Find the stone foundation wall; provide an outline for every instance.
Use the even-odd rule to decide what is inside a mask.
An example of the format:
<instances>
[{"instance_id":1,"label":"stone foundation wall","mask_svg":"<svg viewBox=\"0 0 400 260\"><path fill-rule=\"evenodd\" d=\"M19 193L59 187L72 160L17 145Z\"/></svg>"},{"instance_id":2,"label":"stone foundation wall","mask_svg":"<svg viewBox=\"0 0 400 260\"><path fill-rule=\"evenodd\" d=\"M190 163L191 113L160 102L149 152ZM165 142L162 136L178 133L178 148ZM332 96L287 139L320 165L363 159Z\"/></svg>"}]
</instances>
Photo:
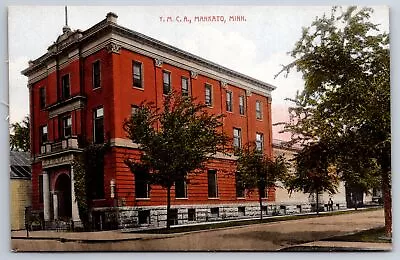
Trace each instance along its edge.
<instances>
[{"instance_id":1,"label":"stone foundation wall","mask_svg":"<svg viewBox=\"0 0 400 260\"><path fill-rule=\"evenodd\" d=\"M170 207L176 214L171 225L188 225L197 223L201 223L217 221L260 218L260 209L258 203L243 203L241 204L216 204L194 205L182 205ZM98 208L93 212L103 212L104 217L102 221L111 221L118 219L118 229L143 228L159 228L166 227L167 223L167 213L166 206L143 206L141 207L133 207L105 208ZM315 207L309 203L295 204L278 204L264 203L262 211L263 216L290 215L313 212ZM334 210L341 210L346 208L345 202L334 203ZM328 211L327 205L320 204L320 211ZM102 223L101 226L110 226L106 223ZM192 216L190 216L189 211L192 211Z\"/></svg>"}]
</instances>

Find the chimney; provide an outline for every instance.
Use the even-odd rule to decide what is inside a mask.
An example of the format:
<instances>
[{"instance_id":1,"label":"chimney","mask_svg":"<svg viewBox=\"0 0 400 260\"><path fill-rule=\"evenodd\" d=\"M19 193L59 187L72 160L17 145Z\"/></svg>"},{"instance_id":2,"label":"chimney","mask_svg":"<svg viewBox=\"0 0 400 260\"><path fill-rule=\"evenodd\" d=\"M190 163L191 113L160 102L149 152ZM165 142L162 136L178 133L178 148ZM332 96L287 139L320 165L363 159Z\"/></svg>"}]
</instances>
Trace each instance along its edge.
<instances>
[{"instance_id":1,"label":"chimney","mask_svg":"<svg viewBox=\"0 0 400 260\"><path fill-rule=\"evenodd\" d=\"M117 19L118 17L115 13L111 12L109 12L108 14L107 12L106 18L107 22L116 23L117 23Z\"/></svg>"}]
</instances>

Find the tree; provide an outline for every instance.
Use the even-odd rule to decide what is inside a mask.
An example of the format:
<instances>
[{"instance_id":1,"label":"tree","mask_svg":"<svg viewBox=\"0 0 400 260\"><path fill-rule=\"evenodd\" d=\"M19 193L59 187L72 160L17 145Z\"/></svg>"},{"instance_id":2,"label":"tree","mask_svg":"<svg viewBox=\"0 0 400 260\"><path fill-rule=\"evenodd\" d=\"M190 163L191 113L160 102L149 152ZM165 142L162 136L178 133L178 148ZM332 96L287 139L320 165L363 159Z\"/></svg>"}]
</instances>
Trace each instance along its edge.
<instances>
[{"instance_id":1,"label":"tree","mask_svg":"<svg viewBox=\"0 0 400 260\"><path fill-rule=\"evenodd\" d=\"M287 167L286 162L283 156L278 156L275 160L271 158L258 149L254 144L251 143L244 146L238 153L236 181L245 189L249 191L257 190L259 196L260 214L260 219L263 220L262 207L262 198L264 193L268 191L269 188L274 188L277 181L283 180L287 172Z\"/></svg>"},{"instance_id":2,"label":"tree","mask_svg":"<svg viewBox=\"0 0 400 260\"><path fill-rule=\"evenodd\" d=\"M288 177L285 181L285 185L288 189L290 193L297 191L316 195L316 211L318 215L320 206L319 196L321 192L328 192L332 194L336 193L339 179L335 169L329 160L330 160L330 153L329 148L322 143L315 143L305 147L294 158L296 170L294 174Z\"/></svg>"},{"instance_id":3,"label":"tree","mask_svg":"<svg viewBox=\"0 0 400 260\"><path fill-rule=\"evenodd\" d=\"M305 81L305 88L294 100L294 105L289 111L291 115L291 121L285 125L284 131L292 132L293 142L301 142L306 146L321 142L330 148L331 156L336 162L338 169L343 169L345 164L354 166L355 162L362 161L364 166L371 165L375 162L379 167L379 171L375 171L374 167L370 168L382 181L381 185L384 196L386 234L391 237L391 164L391 160L390 75L389 35L385 32L380 32L377 26L369 21L373 9L350 7L346 10L339 12L338 8L334 7L330 16L317 17L310 27L304 28L302 36L290 53L295 60L284 67L277 75L283 72L288 73L294 68L301 72ZM354 171L341 171L342 179L353 179Z\"/></svg>"},{"instance_id":4,"label":"tree","mask_svg":"<svg viewBox=\"0 0 400 260\"><path fill-rule=\"evenodd\" d=\"M211 115L206 112L206 105L194 102L195 100L190 97L181 97L179 94L171 93L165 97L162 110L155 108L152 103L142 103L134 114L124 122L124 129L131 140L135 143L139 144L140 156L140 160L134 160L128 159L124 161L137 178L138 174L148 173L146 177L149 184L153 184L160 185L167 190L167 228L170 228L171 187L177 182L190 182L189 174L198 174L204 169L205 165L209 158L219 152L223 152L224 148L227 144L229 139L221 130L222 122L222 115Z\"/></svg>"},{"instance_id":5,"label":"tree","mask_svg":"<svg viewBox=\"0 0 400 260\"><path fill-rule=\"evenodd\" d=\"M103 144L93 144L86 140L80 139L79 142L79 147L82 148L82 152L74 156L73 167L74 165L74 182L75 194L80 218L85 230L90 230L91 228L90 212L92 207L92 203L93 199L99 198L98 189L100 186L104 187L104 183L99 183L99 180L103 180L104 176L104 156L110 149L110 144L108 141Z\"/></svg>"},{"instance_id":6,"label":"tree","mask_svg":"<svg viewBox=\"0 0 400 260\"><path fill-rule=\"evenodd\" d=\"M11 127L10 140L10 149L12 150L23 151L25 152L30 151L30 121L29 116L25 116L25 118L20 122L18 122L11 124L10 129Z\"/></svg>"}]
</instances>

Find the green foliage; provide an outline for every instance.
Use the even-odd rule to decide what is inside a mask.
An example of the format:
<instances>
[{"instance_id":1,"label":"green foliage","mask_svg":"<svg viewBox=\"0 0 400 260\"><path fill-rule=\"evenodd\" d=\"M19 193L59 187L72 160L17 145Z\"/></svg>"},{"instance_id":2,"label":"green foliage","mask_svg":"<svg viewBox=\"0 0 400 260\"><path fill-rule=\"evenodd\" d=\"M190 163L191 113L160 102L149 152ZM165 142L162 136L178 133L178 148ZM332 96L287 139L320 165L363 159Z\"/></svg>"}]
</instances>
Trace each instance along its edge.
<instances>
[{"instance_id":1,"label":"green foliage","mask_svg":"<svg viewBox=\"0 0 400 260\"><path fill-rule=\"evenodd\" d=\"M260 211L261 212L260 216L262 220L262 194L270 188L275 187L277 181L283 181L288 171L287 162L283 156L278 156L277 158L273 159L266 155L256 147L252 142L244 146L244 148L238 151L237 170L236 178L238 183L244 187L247 191L257 190L259 195Z\"/></svg>"},{"instance_id":2,"label":"green foliage","mask_svg":"<svg viewBox=\"0 0 400 260\"><path fill-rule=\"evenodd\" d=\"M74 184L75 192L80 218L84 226L85 230L90 230L90 213L92 200L96 197L96 174L103 173L104 161L104 156L110 147L109 143L101 144L92 144L86 143L79 145L83 146L83 152L75 156L72 166L74 167Z\"/></svg>"},{"instance_id":3,"label":"green foliage","mask_svg":"<svg viewBox=\"0 0 400 260\"><path fill-rule=\"evenodd\" d=\"M278 75L283 72L289 73L294 68L302 73L305 84L304 90L293 99L294 105L290 110L290 122L285 124L284 131L292 132L292 142L301 142L305 147L322 146L329 147L327 154L319 159L327 157L329 162L334 163L341 178L353 185L368 189L378 180L382 180L382 188L385 198L385 207L386 223L391 223L390 166L391 135L390 100L390 63L389 34L378 31L378 26L369 21L373 9L352 7L340 12L338 8L334 6L330 16L317 17L310 27L304 28L302 36L290 53L295 60L290 64L284 67ZM300 154L298 158L308 157ZM309 153L306 148L303 153Z\"/></svg>"},{"instance_id":4,"label":"green foliage","mask_svg":"<svg viewBox=\"0 0 400 260\"><path fill-rule=\"evenodd\" d=\"M165 97L162 110L155 108L152 103L143 102L137 110L129 119L125 120L123 127L128 136L134 143L138 143L141 151L140 160L134 160L128 159L124 161L135 175L141 172L148 172L148 180L150 184L157 184L167 189L167 216L170 206L170 188L176 181L185 181L189 183L188 173L199 173L205 166L205 164L210 157L218 152L224 152L224 148L227 144L229 139L222 131L222 115L209 115L206 110L206 105L197 103L190 97L182 97L177 93L171 93Z\"/></svg>"},{"instance_id":5,"label":"green foliage","mask_svg":"<svg viewBox=\"0 0 400 260\"><path fill-rule=\"evenodd\" d=\"M29 116L25 116L25 118L20 122L18 122L11 124L10 129L11 127L10 140L10 146L11 150L22 151L26 152L31 150L30 149L30 120Z\"/></svg>"},{"instance_id":6,"label":"green foliage","mask_svg":"<svg viewBox=\"0 0 400 260\"><path fill-rule=\"evenodd\" d=\"M328 192L332 194L336 193L339 179L335 168L330 161L330 154L329 147L319 142L305 147L302 151L298 153L294 159L296 162L296 174L290 176L285 180L285 184L288 188L290 193L296 191L313 194L313 193Z\"/></svg>"}]
</instances>

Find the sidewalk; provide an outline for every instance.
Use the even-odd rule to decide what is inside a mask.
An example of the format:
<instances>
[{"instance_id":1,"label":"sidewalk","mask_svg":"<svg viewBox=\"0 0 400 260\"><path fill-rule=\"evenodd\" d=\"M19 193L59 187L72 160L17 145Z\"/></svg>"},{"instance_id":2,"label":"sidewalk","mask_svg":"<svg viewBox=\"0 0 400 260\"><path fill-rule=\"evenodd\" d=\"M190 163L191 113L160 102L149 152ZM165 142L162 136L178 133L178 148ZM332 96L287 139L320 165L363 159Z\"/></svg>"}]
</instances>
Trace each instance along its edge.
<instances>
[{"instance_id":1,"label":"sidewalk","mask_svg":"<svg viewBox=\"0 0 400 260\"><path fill-rule=\"evenodd\" d=\"M105 242L109 241L112 242L144 239L167 238L181 235L184 233L157 234L135 233L136 229L131 229L127 230L116 230L106 231L84 232L70 232L50 230L30 231L28 239L26 230L12 231L11 236L12 239L23 239L46 240L80 241L95 242ZM316 212L309 212L300 214L276 216L263 217L266 219L277 219L289 216L303 216L307 215L311 216L315 216ZM186 225L177 225L171 228L176 228L185 226L210 225L228 221L213 221L215 222L197 223ZM245 219L233 220L229 222L236 222L250 220L254 220L254 218L250 219ZM237 228L241 226L232 226L234 227L217 228L220 229L224 229ZM321 217L332 212L320 212ZM338 211L356 211L353 209L344 209ZM210 230L205 229L204 230L192 231L195 232L205 232ZM368 208L361 208L357 211L361 211Z\"/></svg>"},{"instance_id":2,"label":"sidewalk","mask_svg":"<svg viewBox=\"0 0 400 260\"><path fill-rule=\"evenodd\" d=\"M286 220L278 222L264 223L189 232L166 234L130 233L119 230L94 232L69 232L47 231L33 231L29 233L30 237L26 239L26 231L12 231L12 249L16 251L27 251L32 252L43 251L166 251L298 251L388 251L392 249L392 244L328 241L320 241L337 236L341 236L374 228L378 228L384 226L384 214L382 209L375 211L366 211L355 214L345 214L329 216L324 216L320 218L304 218L293 220Z\"/></svg>"},{"instance_id":3,"label":"sidewalk","mask_svg":"<svg viewBox=\"0 0 400 260\"><path fill-rule=\"evenodd\" d=\"M333 241L314 241L308 243L296 245L294 246L281 249L280 251L284 251L288 252L293 251L392 251L392 243L379 243L359 242L355 242Z\"/></svg>"}]
</instances>

